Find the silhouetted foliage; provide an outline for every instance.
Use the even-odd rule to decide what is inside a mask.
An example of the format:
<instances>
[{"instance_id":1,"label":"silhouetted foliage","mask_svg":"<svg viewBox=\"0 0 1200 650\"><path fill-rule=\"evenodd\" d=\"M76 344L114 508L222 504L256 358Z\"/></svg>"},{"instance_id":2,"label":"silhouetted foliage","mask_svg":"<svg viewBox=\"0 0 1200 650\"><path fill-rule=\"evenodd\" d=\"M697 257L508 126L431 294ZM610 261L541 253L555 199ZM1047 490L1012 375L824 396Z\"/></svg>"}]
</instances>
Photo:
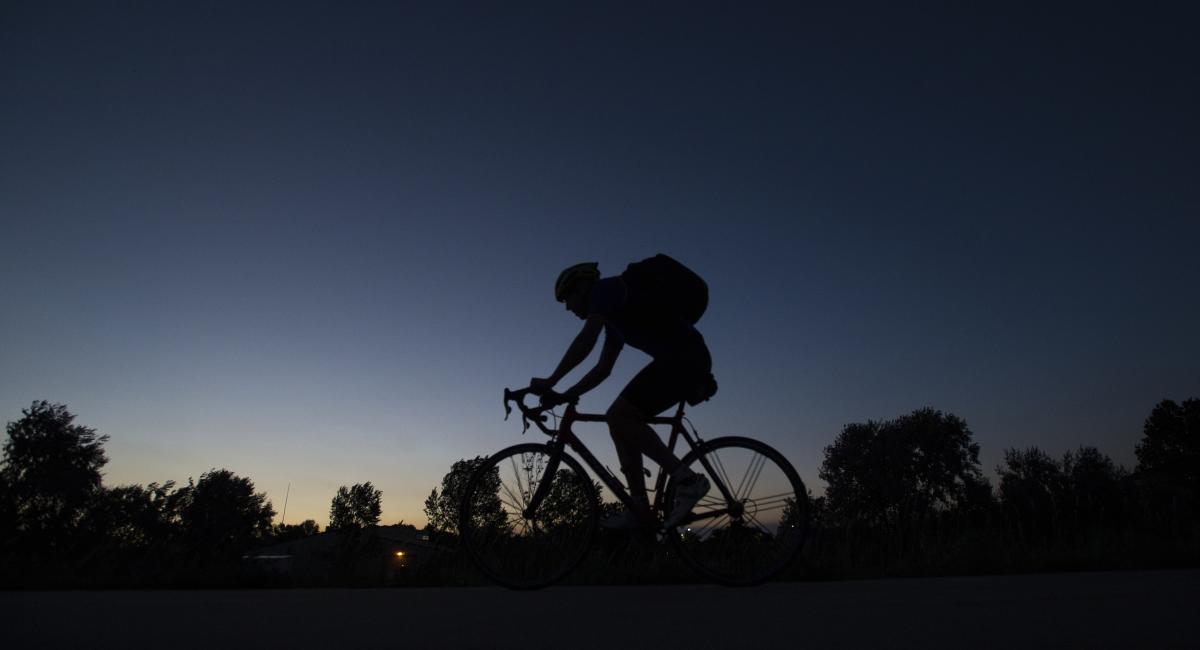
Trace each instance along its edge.
<instances>
[{"instance_id":1,"label":"silhouetted foliage","mask_svg":"<svg viewBox=\"0 0 1200 650\"><path fill-rule=\"evenodd\" d=\"M1117 467L1109 457L1093 447L1080 447L1077 452L1066 452L1061 460L1054 459L1035 446L1024 450L1009 449L1005 453L1005 464L997 467L1002 501L1023 535L1043 536L1060 533L1113 518L1120 508L1121 484L1127 475L1124 469Z\"/></svg>"},{"instance_id":2,"label":"silhouetted foliage","mask_svg":"<svg viewBox=\"0 0 1200 650\"><path fill-rule=\"evenodd\" d=\"M17 544L26 550L52 554L61 551L72 542L79 522L101 488L101 468L108 462L102 446L109 437L97 435L94 429L73 423L75 418L63 404L51 404L44 400L33 402L30 408L22 410L23 417L8 424L0 473L3 479L10 528Z\"/></svg>"},{"instance_id":3,"label":"silhouetted foliage","mask_svg":"<svg viewBox=\"0 0 1200 650\"><path fill-rule=\"evenodd\" d=\"M1166 400L1153 407L1136 450L1139 463L1132 475L1094 447L1084 446L1056 457L1036 448L1006 450L999 474L998 501L978 472L978 450L964 421L926 408L893 421L848 424L827 451L821 471L829 486L825 496L809 499L807 542L792 577L837 577L1200 565L1200 470L1196 456L1198 399L1179 404ZM160 587L278 585L283 578L267 563L240 559L249 548L311 537L320 531L314 520L271 527L273 509L249 479L216 469L181 487L172 482L106 487L101 482L106 437L76 423L65 406L41 401L8 424L0 475L0 587ZM347 522L327 549L332 584L376 585L395 580L396 559L376 532L381 494L368 483L340 489L331 506L331 522ZM639 581L647 575L646 555L627 536L606 531L580 574L599 581ZM484 457L456 461L425 503L433 541L457 532L459 504L466 483ZM481 579L452 545L424 542L416 552L424 584L468 584ZM540 512L541 525L549 528L582 519L584 483L566 480L562 469ZM480 526L502 529L507 523L499 499L499 475L490 474L474 508ZM757 531L734 531L717 537L722 543L753 542ZM654 579L693 579L656 561ZM781 528L790 529L801 513L790 503L782 513ZM601 517L621 513L621 503L604 503Z\"/></svg>"},{"instance_id":4,"label":"silhouetted foliage","mask_svg":"<svg viewBox=\"0 0 1200 650\"><path fill-rule=\"evenodd\" d=\"M1066 506L1073 516L1076 528L1093 525L1112 525L1118 523L1117 519L1122 516L1122 487L1129 475L1125 468L1115 465L1111 458L1100 452L1097 448L1084 446L1074 453L1068 451L1063 457L1063 472L1069 487Z\"/></svg>"},{"instance_id":5,"label":"silhouetted foliage","mask_svg":"<svg viewBox=\"0 0 1200 650\"><path fill-rule=\"evenodd\" d=\"M1181 405L1171 400L1165 400L1156 405L1144 424L1143 437L1135 449L1138 460L1137 473L1191 486L1200 483L1200 399L1187 399Z\"/></svg>"},{"instance_id":6,"label":"silhouetted foliage","mask_svg":"<svg viewBox=\"0 0 1200 650\"><path fill-rule=\"evenodd\" d=\"M790 529L804 529L807 523L804 513L799 504L795 499L788 497L785 502L785 506L782 513L779 526L779 530Z\"/></svg>"},{"instance_id":7,"label":"silhouetted foliage","mask_svg":"<svg viewBox=\"0 0 1200 650\"><path fill-rule=\"evenodd\" d=\"M252 481L223 469L206 471L194 485L189 481L183 500L181 515L182 532L186 542L198 553L218 555L237 555L269 534L275 512L263 493L255 493Z\"/></svg>"},{"instance_id":8,"label":"silhouetted foliage","mask_svg":"<svg viewBox=\"0 0 1200 650\"><path fill-rule=\"evenodd\" d=\"M990 489L979 468L979 446L973 442L965 421L953 415L926 408L890 421L847 424L833 444L827 447L819 476L828 483L826 506L830 515L846 522L857 520L871 525L892 528L903 522L922 516L934 509L947 509L990 498Z\"/></svg>"},{"instance_id":9,"label":"silhouetted foliage","mask_svg":"<svg viewBox=\"0 0 1200 650\"><path fill-rule=\"evenodd\" d=\"M618 501L602 501L599 506L599 516L600 522L612 517L621 516L625 511L625 505Z\"/></svg>"},{"instance_id":10,"label":"silhouetted foliage","mask_svg":"<svg viewBox=\"0 0 1200 650\"><path fill-rule=\"evenodd\" d=\"M15 543L16 523L16 505L13 492L8 483L7 477L0 470L0 554L5 552Z\"/></svg>"},{"instance_id":11,"label":"silhouetted foliage","mask_svg":"<svg viewBox=\"0 0 1200 650\"><path fill-rule=\"evenodd\" d=\"M428 519L430 532L440 532L457 533L460 504L467 484L474 472L487 461L486 457L478 456L470 460L462 459L453 463L449 472L443 477L440 491L435 487L425 502L424 511ZM489 485L478 492L484 501L476 505L476 512L490 520L503 521L503 512L496 494L500 482L498 472L493 472L489 478Z\"/></svg>"},{"instance_id":12,"label":"silhouetted foliage","mask_svg":"<svg viewBox=\"0 0 1200 650\"><path fill-rule=\"evenodd\" d=\"M1033 447L1023 450L1011 449L1004 451L1005 465L996 467L1000 480L1001 501L1009 511L1022 536L1040 535L1047 536L1051 533L1057 517L1058 503L1066 493L1066 480L1061 465L1039 448Z\"/></svg>"},{"instance_id":13,"label":"silhouetted foliage","mask_svg":"<svg viewBox=\"0 0 1200 650\"><path fill-rule=\"evenodd\" d=\"M190 493L186 490L175 490L173 480L162 484L152 483L144 487L136 484L103 489L92 504L84 520L83 527L95 542L111 550L145 550L166 545L176 537L181 518L182 505Z\"/></svg>"},{"instance_id":14,"label":"silhouetted foliage","mask_svg":"<svg viewBox=\"0 0 1200 650\"><path fill-rule=\"evenodd\" d=\"M374 487L370 482L349 486L340 486L331 503L329 529L333 530L359 528L377 525L380 520L382 492Z\"/></svg>"},{"instance_id":15,"label":"silhouetted foliage","mask_svg":"<svg viewBox=\"0 0 1200 650\"><path fill-rule=\"evenodd\" d=\"M556 527L569 527L579 525L587 520L588 510L592 506L594 497L600 487L598 483L567 469L559 469L556 474L548 492L539 507L537 517L540 523L548 529ZM594 490L590 493L587 489L589 481Z\"/></svg>"},{"instance_id":16,"label":"silhouetted foliage","mask_svg":"<svg viewBox=\"0 0 1200 650\"><path fill-rule=\"evenodd\" d=\"M1176 547L1160 549L1162 555L1176 555L1179 548L1200 548L1200 399L1191 398L1180 404L1172 400L1164 400L1155 405L1143 426L1143 436L1135 450L1138 461L1132 480L1136 504L1145 532L1160 540L1176 540Z\"/></svg>"},{"instance_id":17,"label":"silhouetted foliage","mask_svg":"<svg viewBox=\"0 0 1200 650\"><path fill-rule=\"evenodd\" d=\"M319 525L313 520L309 519L297 524L278 524L273 526L271 535L273 543L280 543L304 538L319 534L320 530Z\"/></svg>"}]
</instances>

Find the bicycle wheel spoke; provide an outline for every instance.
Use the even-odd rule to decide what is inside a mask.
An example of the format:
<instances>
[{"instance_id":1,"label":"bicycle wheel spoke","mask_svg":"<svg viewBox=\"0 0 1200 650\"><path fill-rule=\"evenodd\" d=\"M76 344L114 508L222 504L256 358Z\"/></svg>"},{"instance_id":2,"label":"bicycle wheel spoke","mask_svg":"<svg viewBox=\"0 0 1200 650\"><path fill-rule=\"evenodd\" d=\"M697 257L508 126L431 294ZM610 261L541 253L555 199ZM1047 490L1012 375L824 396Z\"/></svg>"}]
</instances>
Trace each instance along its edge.
<instances>
[{"instance_id":1,"label":"bicycle wheel spoke","mask_svg":"<svg viewBox=\"0 0 1200 650\"><path fill-rule=\"evenodd\" d=\"M764 503L755 501L754 504L756 512L765 512L775 510L781 510L787 508L787 501L782 499L768 503Z\"/></svg>"},{"instance_id":2,"label":"bicycle wheel spoke","mask_svg":"<svg viewBox=\"0 0 1200 650\"><path fill-rule=\"evenodd\" d=\"M782 493L756 497L753 500L759 503L764 503L778 501L783 501L789 499L794 499L798 496L793 492L786 492Z\"/></svg>"},{"instance_id":3,"label":"bicycle wheel spoke","mask_svg":"<svg viewBox=\"0 0 1200 650\"><path fill-rule=\"evenodd\" d=\"M725 438L711 441L700 451L708 460L713 476L719 483L720 494L711 493L701 499L691 517L712 513L712 519L690 519L690 533L673 540L682 558L691 566L710 578L729 584L751 584L767 579L782 570L798 552L804 532L793 527L794 533L779 534L776 530L785 510L806 499L807 493L795 472L783 457L765 444L745 438ZM728 481L731 469L738 478L737 482Z\"/></svg>"},{"instance_id":4,"label":"bicycle wheel spoke","mask_svg":"<svg viewBox=\"0 0 1200 650\"><path fill-rule=\"evenodd\" d=\"M760 462L758 463L758 467L751 482L747 487L745 492L742 498L749 498L757 484L762 474L767 462L767 458L765 456L761 456Z\"/></svg>"},{"instance_id":5,"label":"bicycle wheel spoke","mask_svg":"<svg viewBox=\"0 0 1200 650\"><path fill-rule=\"evenodd\" d=\"M747 513L746 516L754 525L757 528L765 534L771 535L771 533L766 526L761 523L758 519L751 514Z\"/></svg>"},{"instance_id":6,"label":"bicycle wheel spoke","mask_svg":"<svg viewBox=\"0 0 1200 650\"><path fill-rule=\"evenodd\" d=\"M753 511L757 514L763 514L776 511L782 511L786 509L786 504L782 502L776 503L778 504L768 506L756 505Z\"/></svg>"},{"instance_id":7,"label":"bicycle wheel spoke","mask_svg":"<svg viewBox=\"0 0 1200 650\"><path fill-rule=\"evenodd\" d=\"M698 513L694 513L685 519L684 526L693 526L697 525L706 526L712 526L715 518L729 515L729 509L720 509L716 510L711 510Z\"/></svg>"},{"instance_id":8,"label":"bicycle wheel spoke","mask_svg":"<svg viewBox=\"0 0 1200 650\"><path fill-rule=\"evenodd\" d=\"M729 519L727 514L713 521L712 524L700 527L700 532L696 535L703 541L712 536L715 531L720 530Z\"/></svg>"},{"instance_id":9,"label":"bicycle wheel spoke","mask_svg":"<svg viewBox=\"0 0 1200 650\"><path fill-rule=\"evenodd\" d=\"M500 502L505 505L512 509L516 513L520 513L524 509L516 505L507 500L500 498Z\"/></svg>"},{"instance_id":10,"label":"bicycle wheel spoke","mask_svg":"<svg viewBox=\"0 0 1200 650\"><path fill-rule=\"evenodd\" d=\"M742 491L752 471L757 456L752 456L750 461L747 466L746 471L734 492L735 501L741 501L742 497Z\"/></svg>"},{"instance_id":11,"label":"bicycle wheel spoke","mask_svg":"<svg viewBox=\"0 0 1200 650\"><path fill-rule=\"evenodd\" d=\"M525 499L517 497L513 493L509 488L505 482L501 482L500 486L510 498L514 502L523 504L521 507L517 508L519 512L524 510Z\"/></svg>"},{"instance_id":12,"label":"bicycle wheel spoke","mask_svg":"<svg viewBox=\"0 0 1200 650\"><path fill-rule=\"evenodd\" d=\"M720 475L720 481L728 491L732 487L732 483L729 478L728 474L719 455L715 450L706 455L711 459L710 463L713 467Z\"/></svg>"},{"instance_id":13,"label":"bicycle wheel spoke","mask_svg":"<svg viewBox=\"0 0 1200 650\"><path fill-rule=\"evenodd\" d=\"M530 455L523 466L525 477L525 487L528 495L527 499L531 501L539 483L545 478L543 474L544 466L544 462L540 455Z\"/></svg>"},{"instance_id":14,"label":"bicycle wheel spoke","mask_svg":"<svg viewBox=\"0 0 1200 650\"><path fill-rule=\"evenodd\" d=\"M546 445L525 444L497 453L471 477L463 502L464 512L460 515L461 537L473 562L493 580L512 587L541 587L561 578L581 561L590 544L598 515L596 498L591 483L584 478L579 464L568 456L561 456L562 465L553 473L547 473L551 451ZM543 489L543 499L532 517L525 517L532 495Z\"/></svg>"},{"instance_id":15,"label":"bicycle wheel spoke","mask_svg":"<svg viewBox=\"0 0 1200 650\"><path fill-rule=\"evenodd\" d=\"M745 499L753 488L758 479L762 467L766 461L766 457L761 455L755 455L751 460L747 468L747 472L738 488L736 495L737 500L741 501Z\"/></svg>"},{"instance_id":16,"label":"bicycle wheel spoke","mask_svg":"<svg viewBox=\"0 0 1200 650\"><path fill-rule=\"evenodd\" d=\"M517 484L516 487L518 493L522 495L522 499L518 500L525 504L525 492L521 484L521 473L516 464L515 456L510 456L509 459L513 472L513 477Z\"/></svg>"}]
</instances>

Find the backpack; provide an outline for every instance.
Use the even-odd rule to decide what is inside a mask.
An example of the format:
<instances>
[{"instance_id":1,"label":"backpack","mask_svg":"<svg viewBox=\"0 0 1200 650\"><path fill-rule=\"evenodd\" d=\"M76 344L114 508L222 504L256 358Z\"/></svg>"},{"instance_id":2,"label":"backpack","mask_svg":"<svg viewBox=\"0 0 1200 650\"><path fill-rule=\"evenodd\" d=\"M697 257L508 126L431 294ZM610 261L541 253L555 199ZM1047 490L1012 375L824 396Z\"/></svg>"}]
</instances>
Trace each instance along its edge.
<instances>
[{"instance_id":1,"label":"backpack","mask_svg":"<svg viewBox=\"0 0 1200 650\"><path fill-rule=\"evenodd\" d=\"M671 257L661 253L650 258L629 264L621 276L627 287L626 305L654 314L675 316L693 325L701 318L708 305L708 288L706 282L696 273Z\"/></svg>"}]
</instances>

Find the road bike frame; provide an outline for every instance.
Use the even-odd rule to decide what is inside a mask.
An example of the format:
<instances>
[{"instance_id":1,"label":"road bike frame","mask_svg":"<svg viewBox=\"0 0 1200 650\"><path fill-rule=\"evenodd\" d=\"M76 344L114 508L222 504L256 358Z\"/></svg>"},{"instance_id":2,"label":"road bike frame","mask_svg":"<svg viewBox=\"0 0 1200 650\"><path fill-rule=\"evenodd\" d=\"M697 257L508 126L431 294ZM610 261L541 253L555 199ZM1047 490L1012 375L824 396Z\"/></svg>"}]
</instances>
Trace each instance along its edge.
<instances>
[{"instance_id":1,"label":"road bike frame","mask_svg":"<svg viewBox=\"0 0 1200 650\"><path fill-rule=\"evenodd\" d=\"M557 428L547 427L545 411L553 407L529 407L524 404L524 397L533 392L529 387L518 391L505 390L505 403L506 415L511 412L509 401L515 401L521 411L526 430L531 422L550 438L550 459L543 474L544 477L554 477L566 448L570 447L631 512L635 511L633 499L621 483L590 451L572 431L573 424L577 422L608 423L605 415L577 412L575 401L569 402ZM721 478L725 474L713 467L707 455L699 454L699 461L725 500L726 508L709 510L701 514L689 514L676 526L683 526L699 520L713 518L728 514L733 519L741 519L743 505L737 502L729 488ZM651 417L646 422L651 425L670 425L671 431L667 447L673 454L677 440L682 439L694 453L705 443L694 430L690 434L684 426L684 402L680 402L673 417ZM663 512L665 495L664 488L669 474L660 468L655 482L652 512ZM552 481L542 480L522 514L531 519L548 492Z\"/></svg>"}]
</instances>

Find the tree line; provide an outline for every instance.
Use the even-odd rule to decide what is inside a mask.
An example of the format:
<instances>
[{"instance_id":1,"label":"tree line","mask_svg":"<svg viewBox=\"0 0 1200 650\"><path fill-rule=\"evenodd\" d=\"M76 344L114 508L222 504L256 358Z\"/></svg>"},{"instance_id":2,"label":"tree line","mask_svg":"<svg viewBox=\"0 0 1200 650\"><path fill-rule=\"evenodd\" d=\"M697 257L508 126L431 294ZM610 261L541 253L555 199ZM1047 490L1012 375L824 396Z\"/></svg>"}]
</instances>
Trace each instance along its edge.
<instances>
[{"instance_id":1,"label":"tree line","mask_svg":"<svg viewBox=\"0 0 1200 650\"><path fill-rule=\"evenodd\" d=\"M103 447L109 437L75 422L75 416L64 405L35 400L17 420L8 423L0 463L0 586L37 586L105 584L173 584L204 581L205 575L223 581L240 574L241 556L250 549L319 534L320 526L312 519L296 524L273 523L276 512L264 493L258 492L251 480L226 469L212 469L182 485L170 480L142 485L104 486L101 469L109 462ZM331 502L328 530L354 530L379 524L382 493L368 482L339 488Z\"/></svg>"},{"instance_id":2,"label":"tree line","mask_svg":"<svg viewBox=\"0 0 1200 650\"><path fill-rule=\"evenodd\" d=\"M891 420L847 424L826 449L818 474L826 484L824 495L809 500L807 521L799 521L796 508L783 513L782 526L807 525L808 538L792 578L1195 565L1200 562L1200 398L1178 403L1167 399L1152 407L1135 448L1137 466L1127 470L1095 447L1084 446L1055 455L1038 447L1007 449L995 470L996 486L984 473L972 432L963 418L927 407ZM7 425L0 470L0 586L203 584L234 580L246 550L319 534L315 520L289 525L274 524L275 509L249 478L213 468L194 481L107 486L102 481L107 437L77 423L64 405L38 401ZM456 461L424 504L433 543L454 541L461 490L484 457ZM379 524L382 493L369 482L340 487L331 501L329 530L360 531ZM605 503L606 515L618 511L619 504Z\"/></svg>"},{"instance_id":3,"label":"tree line","mask_svg":"<svg viewBox=\"0 0 1200 650\"><path fill-rule=\"evenodd\" d=\"M899 575L1195 565L1200 562L1200 399L1164 400L1154 406L1143 425L1142 436L1134 449L1138 464L1130 471L1093 446L1084 446L1055 455L1037 446L1007 449L995 471L999 484L994 488L981 470L978 445L963 418L931 409L921 409L894 420L848 424L826 449L819 476L828 484L825 494L811 501L811 537L797 571L806 575Z\"/></svg>"},{"instance_id":4,"label":"tree line","mask_svg":"<svg viewBox=\"0 0 1200 650\"><path fill-rule=\"evenodd\" d=\"M807 511L792 504L781 514L780 527L806 526L808 535L791 578L825 578L1200 565L1200 398L1179 402L1164 400L1152 408L1134 449L1138 464L1130 471L1094 446L1083 446L1055 455L1037 446L1005 449L1002 463L995 467L996 485L984 472L979 457L980 449L965 419L927 407L890 420L848 423L825 450L818 476L827 484L824 494L814 499L810 491ZM431 536L452 542L457 532L458 505L468 479L485 457L458 460L424 503ZM602 503L606 515L620 510L620 503ZM597 570L612 573L611 562Z\"/></svg>"}]
</instances>

